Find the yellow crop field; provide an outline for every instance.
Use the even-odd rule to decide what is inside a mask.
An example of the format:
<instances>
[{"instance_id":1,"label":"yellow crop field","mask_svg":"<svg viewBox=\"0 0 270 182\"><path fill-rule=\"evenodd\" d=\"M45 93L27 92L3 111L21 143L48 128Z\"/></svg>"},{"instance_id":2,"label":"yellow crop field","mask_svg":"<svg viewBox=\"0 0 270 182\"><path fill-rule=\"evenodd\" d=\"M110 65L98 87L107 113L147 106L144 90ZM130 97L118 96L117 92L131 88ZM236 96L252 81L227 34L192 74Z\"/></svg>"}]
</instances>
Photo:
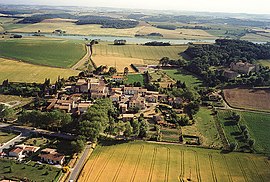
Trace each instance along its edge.
<instances>
[{"instance_id":1,"label":"yellow crop field","mask_svg":"<svg viewBox=\"0 0 270 182\"><path fill-rule=\"evenodd\" d=\"M93 60L97 66L104 65L108 66L108 68L111 67L115 67L116 65L117 72L124 72L124 68L127 67L129 68L129 72L134 72L130 65L133 64L143 64L143 60L142 59L134 58L119 57L113 56L104 56L96 55L98 56L93 56Z\"/></svg>"},{"instance_id":2,"label":"yellow crop field","mask_svg":"<svg viewBox=\"0 0 270 182\"><path fill-rule=\"evenodd\" d=\"M56 81L58 77L58 76L66 78L73 75L76 75L80 72L73 70L57 68L53 68L44 66L34 65L26 63L0 58L0 66L1 64L0 71L0 82L1 82L6 79L13 82L28 82L30 83L35 82L40 83L44 82L45 78L50 78L52 82L52 83Z\"/></svg>"},{"instance_id":3,"label":"yellow crop field","mask_svg":"<svg viewBox=\"0 0 270 182\"><path fill-rule=\"evenodd\" d=\"M185 38L190 39L216 39L216 37L210 34L203 30L187 29L182 29L170 30L162 29L154 27L149 24L145 23L140 23L137 27L133 28L124 29L106 28L101 28L101 25L77 25L73 22L76 20L56 19L48 19L50 20L45 20L39 23L33 24L28 25L24 27L11 30L14 32L35 32L39 30L44 33L50 33L57 29L65 30L67 34L93 35L121 36L125 36L132 37L136 35L134 34L139 34L146 35L150 33L161 33L163 36L163 38L181 39Z\"/></svg>"},{"instance_id":4,"label":"yellow crop field","mask_svg":"<svg viewBox=\"0 0 270 182\"><path fill-rule=\"evenodd\" d=\"M102 43L94 46L93 51L93 55L112 56L122 57L137 58L147 60L155 60L155 61L159 60L163 57L168 57L172 59L178 59L180 58L179 53L180 53L186 50L188 46L187 45L183 45L163 46L148 46L131 44L129 45L118 46L106 43Z\"/></svg>"},{"instance_id":5,"label":"yellow crop field","mask_svg":"<svg viewBox=\"0 0 270 182\"><path fill-rule=\"evenodd\" d=\"M152 144L144 142L132 142L121 144L113 144L109 143L102 146L98 146L90 157L83 169L77 182L86 182L91 181L96 182L119 181L117 182L136 181L152 181L156 182L163 181L178 181L183 182L187 181L200 182L214 182L218 181L225 182L256 181L270 181L270 168L269 163L264 156L251 154L237 153L222 154L221 151L174 145Z\"/></svg>"}]
</instances>

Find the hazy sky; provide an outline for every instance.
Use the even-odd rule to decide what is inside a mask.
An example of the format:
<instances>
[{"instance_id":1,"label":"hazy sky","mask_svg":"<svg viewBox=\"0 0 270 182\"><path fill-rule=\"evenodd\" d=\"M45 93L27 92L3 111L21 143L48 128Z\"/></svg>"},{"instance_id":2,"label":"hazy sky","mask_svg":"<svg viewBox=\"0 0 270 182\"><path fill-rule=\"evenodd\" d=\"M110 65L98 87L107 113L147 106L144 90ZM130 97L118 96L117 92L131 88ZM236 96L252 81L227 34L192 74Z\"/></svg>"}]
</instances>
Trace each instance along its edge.
<instances>
[{"instance_id":1,"label":"hazy sky","mask_svg":"<svg viewBox=\"0 0 270 182\"><path fill-rule=\"evenodd\" d=\"M247 13L270 14L270 0L0 0L0 3L5 4L25 4L54 5L79 6L102 7L116 7L125 8L148 9L156 9L160 10L167 9L176 10L199 11L224 12Z\"/></svg>"}]
</instances>

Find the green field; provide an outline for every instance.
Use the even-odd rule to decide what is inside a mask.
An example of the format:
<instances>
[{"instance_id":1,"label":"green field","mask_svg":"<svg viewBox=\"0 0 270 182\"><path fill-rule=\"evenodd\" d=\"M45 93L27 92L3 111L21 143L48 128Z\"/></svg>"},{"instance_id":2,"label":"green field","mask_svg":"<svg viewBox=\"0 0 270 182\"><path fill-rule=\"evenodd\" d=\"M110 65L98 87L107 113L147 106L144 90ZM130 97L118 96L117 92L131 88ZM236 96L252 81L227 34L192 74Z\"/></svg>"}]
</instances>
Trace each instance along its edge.
<instances>
[{"instance_id":1,"label":"green field","mask_svg":"<svg viewBox=\"0 0 270 182\"><path fill-rule=\"evenodd\" d=\"M43 164L44 165L39 165L33 162L31 162L27 164L20 164L13 161L4 159L0 159L0 180L5 178L20 179L21 179L40 182L48 181L52 181L58 177L58 172L59 174L60 169Z\"/></svg>"},{"instance_id":2,"label":"green field","mask_svg":"<svg viewBox=\"0 0 270 182\"><path fill-rule=\"evenodd\" d=\"M12 133L10 133L4 132L0 130L0 144L4 143L8 141L17 136L16 134Z\"/></svg>"},{"instance_id":3,"label":"green field","mask_svg":"<svg viewBox=\"0 0 270 182\"><path fill-rule=\"evenodd\" d=\"M237 112L241 115L241 119L239 124L242 125L242 124L247 125L249 133L250 133L252 139L255 139L255 149L257 152L270 153L270 140L268 136L269 136L270 124L270 114L257 113L251 112ZM241 131L239 127L238 126L233 124L229 118L231 115L230 116L230 111L219 110L218 113L218 118L221 123L226 134L227 138L230 142L234 142L238 143L238 148L240 147L244 147L245 144L242 142L240 132Z\"/></svg>"},{"instance_id":4,"label":"green field","mask_svg":"<svg viewBox=\"0 0 270 182\"><path fill-rule=\"evenodd\" d=\"M247 125L251 135L251 137L255 139L255 150L259 151L260 152L265 152L270 153L270 140L269 136L270 126L270 114L257 113L245 112L240 112L241 116L241 123L242 123Z\"/></svg>"},{"instance_id":5,"label":"green field","mask_svg":"<svg viewBox=\"0 0 270 182\"><path fill-rule=\"evenodd\" d=\"M181 82L185 82L188 87L193 87L200 86L202 85L202 81L193 75L189 72L182 69L181 70L173 69L165 69L164 72L173 79L176 80L180 80Z\"/></svg>"},{"instance_id":6,"label":"green field","mask_svg":"<svg viewBox=\"0 0 270 182\"><path fill-rule=\"evenodd\" d=\"M103 43L95 45L93 51L95 57L95 55L108 56L124 57L133 58L137 58L145 60L146 62L149 60L154 60L157 64L157 60L159 60L163 57L168 57L172 59L178 59L180 58L179 54L187 49L187 45L163 46L154 46L134 45L136 44L130 45L118 46L111 44L106 43Z\"/></svg>"},{"instance_id":7,"label":"green field","mask_svg":"<svg viewBox=\"0 0 270 182\"><path fill-rule=\"evenodd\" d=\"M254 181L258 182L270 180L270 168L269 163L265 157L259 155L240 153L235 153L223 154L218 150L214 150L191 147L187 147L179 145L173 145L153 144L145 142L132 142L120 144L110 143L107 142L102 146L97 147L84 167L79 179L78 182L98 181L102 182L109 181L120 181L118 182L132 181L191 181L214 182L219 181L223 182Z\"/></svg>"},{"instance_id":8,"label":"green field","mask_svg":"<svg viewBox=\"0 0 270 182\"><path fill-rule=\"evenodd\" d=\"M0 58L0 65L1 63L0 72L0 83L7 79L12 82L26 82L30 83L34 82L39 83L43 83L46 77L51 79L51 83L53 83L57 80L58 76L65 78L67 78L70 76L74 76L78 75L79 72L74 70L58 68L53 68L49 67L30 64L22 62L14 61Z\"/></svg>"},{"instance_id":9,"label":"green field","mask_svg":"<svg viewBox=\"0 0 270 182\"><path fill-rule=\"evenodd\" d=\"M199 111L196 115L196 126L198 129L198 130L201 135L202 139L202 143L203 145L217 148L222 147L222 143L217 129L215 124L213 116L210 114L212 113L211 110L204 107L201 107Z\"/></svg>"},{"instance_id":10,"label":"green field","mask_svg":"<svg viewBox=\"0 0 270 182\"><path fill-rule=\"evenodd\" d=\"M127 76L127 80L124 82L127 84L133 84L135 82L140 82L142 86L144 83L144 78L142 74L128 74Z\"/></svg>"},{"instance_id":11,"label":"green field","mask_svg":"<svg viewBox=\"0 0 270 182\"><path fill-rule=\"evenodd\" d=\"M50 39L36 38L38 39L16 39L0 40L1 57L10 58L24 61L30 63L41 65L45 65L55 67L61 67L65 68L73 66L77 62L85 55L86 51L83 42L79 41L72 40Z\"/></svg>"}]
</instances>

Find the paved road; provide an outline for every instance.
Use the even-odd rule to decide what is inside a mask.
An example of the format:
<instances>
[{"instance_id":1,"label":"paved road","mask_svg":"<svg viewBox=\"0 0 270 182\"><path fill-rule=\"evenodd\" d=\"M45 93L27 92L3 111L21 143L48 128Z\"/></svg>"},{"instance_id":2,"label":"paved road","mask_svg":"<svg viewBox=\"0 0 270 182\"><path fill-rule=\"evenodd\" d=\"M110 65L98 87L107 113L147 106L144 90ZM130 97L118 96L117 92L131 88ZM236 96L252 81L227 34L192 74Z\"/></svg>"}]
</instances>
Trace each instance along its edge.
<instances>
[{"instance_id":1,"label":"paved road","mask_svg":"<svg viewBox=\"0 0 270 182\"><path fill-rule=\"evenodd\" d=\"M70 174L68 179L67 182L71 181L72 179L75 182L79 176L80 173L84 165L88 158L88 157L93 150L92 145L93 144L90 144L86 146L85 149L83 153L79 159L76 163L75 167L71 169L71 174Z\"/></svg>"}]
</instances>

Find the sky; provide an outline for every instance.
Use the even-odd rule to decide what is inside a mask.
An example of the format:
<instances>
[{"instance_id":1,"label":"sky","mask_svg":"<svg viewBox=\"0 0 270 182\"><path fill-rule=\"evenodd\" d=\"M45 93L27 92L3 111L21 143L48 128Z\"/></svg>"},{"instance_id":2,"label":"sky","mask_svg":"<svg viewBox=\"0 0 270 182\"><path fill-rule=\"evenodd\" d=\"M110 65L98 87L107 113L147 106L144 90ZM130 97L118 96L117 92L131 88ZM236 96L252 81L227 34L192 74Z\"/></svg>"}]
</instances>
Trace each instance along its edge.
<instances>
[{"instance_id":1,"label":"sky","mask_svg":"<svg viewBox=\"0 0 270 182\"><path fill-rule=\"evenodd\" d=\"M12 4L35 5L52 5L78 6L101 7L112 7L121 8L144 9L167 10L191 11L208 12L217 12L240 13L267 14L270 14L270 0L44 0L0 0L0 4Z\"/></svg>"}]
</instances>

